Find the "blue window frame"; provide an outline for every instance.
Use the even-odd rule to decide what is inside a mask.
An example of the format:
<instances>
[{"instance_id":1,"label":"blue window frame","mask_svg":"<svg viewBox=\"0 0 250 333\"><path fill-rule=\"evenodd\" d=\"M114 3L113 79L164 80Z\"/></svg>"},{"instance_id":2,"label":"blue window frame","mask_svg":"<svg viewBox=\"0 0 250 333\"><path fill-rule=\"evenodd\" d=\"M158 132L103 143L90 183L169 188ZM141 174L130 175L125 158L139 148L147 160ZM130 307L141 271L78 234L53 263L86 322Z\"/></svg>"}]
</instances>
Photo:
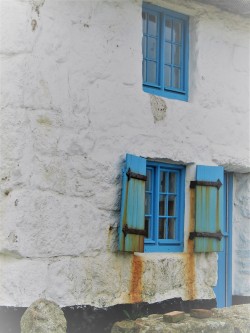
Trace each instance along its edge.
<instances>
[{"instance_id":1,"label":"blue window frame","mask_svg":"<svg viewBox=\"0 0 250 333\"><path fill-rule=\"evenodd\" d=\"M143 55L143 88L145 92L170 98L188 101L188 56L189 36L188 29L189 23L188 16L178 13L156 6L144 4L142 12L143 30L143 39L142 43Z\"/></svg>"},{"instance_id":2,"label":"blue window frame","mask_svg":"<svg viewBox=\"0 0 250 333\"><path fill-rule=\"evenodd\" d=\"M185 167L180 165L175 165L153 162L147 162L147 178L145 190L145 228L147 235L144 241L144 248L145 252L164 252L168 251L173 252L179 252L183 251L184 217L184 198L185 176Z\"/></svg>"}]
</instances>

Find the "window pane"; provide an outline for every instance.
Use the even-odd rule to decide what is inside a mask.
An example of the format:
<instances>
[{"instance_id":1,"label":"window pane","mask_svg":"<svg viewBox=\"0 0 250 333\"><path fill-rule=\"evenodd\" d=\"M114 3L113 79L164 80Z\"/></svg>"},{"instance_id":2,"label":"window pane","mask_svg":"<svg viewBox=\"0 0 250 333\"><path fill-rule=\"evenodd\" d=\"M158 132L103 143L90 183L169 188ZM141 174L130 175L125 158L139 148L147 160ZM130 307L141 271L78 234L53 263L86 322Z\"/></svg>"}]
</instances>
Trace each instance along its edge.
<instances>
[{"instance_id":1,"label":"window pane","mask_svg":"<svg viewBox=\"0 0 250 333\"><path fill-rule=\"evenodd\" d=\"M168 173L164 171L161 171L160 174L160 192L167 192L167 181Z\"/></svg>"},{"instance_id":2,"label":"window pane","mask_svg":"<svg viewBox=\"0 0 250 333\"><path fill-rule=\"evenodd\" d=\"M149 36L148 41L148 50L147 57L151 59L156 60L156 39L154 38L150 38Z\"/></svg>"},{"instance_id":3,"label":"window pane","mask_svg":"<svg viewBox=\"0 0 250 333\"><path fill-rule=\"evenodd\" d=\"M148 82L156 84L156 63L151 61L148 61L147 64L147 80Z\"/></svg>"},{"instance_id":4,"label":"window pane","mask_svg":"<svg viewBox=\"0 0 250 333\"><path fill-rule=\"evenodd\" d=\"M164 74L165 76L165 87L170 87L171 85L171 67L169 66L165 66Z\"/></svg>"},{"instance_id":5,"label":"window pane","mask_svg":"<svg viewBox=\"0 0 250 333\"><path fill-rule=\"evenodd\" d=\"M165 216L166 214L166 196L164 195L160 195L159 202L159 215L161 216Z\"/></svg>"},{"instance_id":6,"label":"window pane","mask_svg":"<svg viewBox=\"0 0 250 333\"><path fill-rule=\"evenodd\" d=\"M181 41L182 27L182 23L180 21L174 20L173 25L173 41L176 42L180 43Z\"/></svg>"},{"instance_id":7,"label":"window pane","mask_svg":"<svg viewBox=\"0 0 250 333\"><path fill-rule=\"evenodd\" d=\"M169 43L165 43L164 54L164 56L165 64L171 64L171 44Z\"/></svg>"},{"instance_id":8,"label":"window pane","mask_svg":"<svg viewBox=\"0 0 250 333\"><path fill-rule=\"evenodd\" d=\"M146 185L146 191L151 191L152 185L152 170L148 170L147 168L146 174L147 178Z\"/></svg>"},{"instance_id":9,"label":"window pane","mask_svg":"<svg viewBox=\"0 0 250 333\"><path fill-rule=\"evenodd\" d=\"M165 239L166 237L166 219L164 218L160 218L159 221L159 239Z\"/></svg>"},{"instance_id":10,"label":"window pane","mask_svg":"<svg viewBox=\"0 0 250 333\"><path fill-rule=\"evenodd\" d=\"M150 236L150 217L145 217L145 224L146 238L149 238Z\"/></svg>"},{"instance_id":11,"label":"window pane","mask_svg":"<svg viewBox=\"0 0 250 333\"><path fill-rule=\"evenodd\" d=\"M180 83L180 68L174 68L173 75L173 87L178 88L176 89L180 89L181 88Z\"/></svg>"},{"instance_id":12,"label":"window pane","mask_svg":"<svg viewBox=\"0 0 250 333\"><path fill-rule=\"evenodd\" d=\"M147 23L146 19L147 15L145 12L142 12L143 26L143 33L147 33Z\"/></svg>"},{"instance_id":13,"label":"window pane","mask_svg":"<svg viewBox=\"0 0 250 333\"><path fill-rule=\"evenodd\" d=\"M172 193L176 193L176 173L170 172L169 175L169 192Z\"/></svg>"},{"instance_id":14,"label":"window pane","mask_svg":"<svg viewBox=\"0 0 250 333\"><path fill-rule=\"evenodd\" d=\"M175 210L176 202L176 197L174 196L169 196L168 199L168 216L175 216L176 208Z\"/></svg>"},{"instance_id":15,"label":"window pane","mask_svg":"<svg viewBox=\"0 0 250 333\"><path fill-rule=\"evenodd\" d=\"M148 14L148 34L154 36L158 35L157 34L157 16L152 14Z\"/></svg>"},{"instance_id":16,"label":"window pane","mask_svg":"<svg viewBox=\"0 0 250 333\"><path fill-rule=\"evenodd\" d=\"M151 195L150 193L146 193L145 200L145 214L149 214L147 215L151 214Z\"/></svg>"},{"instance_id":17,"label":"window pane","mask_svg":"<svg viewBox=\"0 0 250 333\"><path fill-rule=\"evenodd\" d=\"M167 18L165 21L165 39L171 41L171 36L172 24L172 20Z\"/></svg>"},{"instance_id":18,"label":"window pane","mask_svg":"<svg viewBox=\"0 0 250 333\"><path fill-rule=\"evenodd\" d=\"M173 45L173 64L179 66L180 64L181 57L180 54L181 54L180 50L181 50L180 46L176 45Z\"/></svg>"},{"instance_id":19,"label":"window pane","mask_svg":"<svg viewBox=\"0 0 250 333\"><path fill-rule=\"evenodd\" d=\"M169 218L168 221L168 237L166 238L170 239L174 239L176 238L175 233L175 220L177 220L173 218Z\"/></svg>"}]
</instances>

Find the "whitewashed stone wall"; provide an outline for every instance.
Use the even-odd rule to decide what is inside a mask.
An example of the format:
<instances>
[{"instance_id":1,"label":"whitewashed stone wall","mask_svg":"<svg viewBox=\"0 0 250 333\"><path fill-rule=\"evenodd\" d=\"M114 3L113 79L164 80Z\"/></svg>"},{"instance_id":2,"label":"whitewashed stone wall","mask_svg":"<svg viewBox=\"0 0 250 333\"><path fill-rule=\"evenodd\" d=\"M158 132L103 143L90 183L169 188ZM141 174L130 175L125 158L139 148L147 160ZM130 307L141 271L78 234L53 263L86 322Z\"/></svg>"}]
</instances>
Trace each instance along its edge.
<instances>
[{"instance_id":1,"label":"whitewashed stone wall","mask_svg":"<svg viewBox=\"0 0 250 333\"><path fill-rule=\"evenodd\" d=\"M237 295L248 296L250 295L250 227L249 223L250 217L250 174L240 175L236 174L234 183L235 189L234 211L233 230L233 255L234 253L233 262L233 294Z\"/></svg>"},{"instance_id":2,"label":"whitewashed stone wall","mask_svg":"<svg viewBox=\"0 0 250 333\"><path fill-rule=\"evenodd\" d=\"M0 305L27 306L40 297L53 300L61 305L90 304L97 306L107 306L118 303L142 301L154 302L174 297L186 299L214 298L213 288L217 280L216 254L193 256L186 251L189 226L189 181L194 178L195 164L223 165L228 171L237 171L237 186L242 188L236 196L237 214L235 223L249 226L249 217L245 213L245 196L248 190L240 173L249 171L248 119L249 115L249 22L240 17L192 1L176 0L154 1L155 4L190 15L190 101L186 102L154 98L142 91L141 0L108 1L62 0L1 0L0 14L1 30L0 52L1 58L1 140L0 276ZM134 255L117 253L117 225L119 221L121 183L121 168L126 152L153 158L165 158L187 163L185 227L185 252L181 254ZM240 247L240 238L246 229L242 228L235 228L235 270L242 266L245 253ZM241 280L241 289L233 288L243 294L248 293ZM159 114L158 105L166 111L163 116ZM241 278L242 273L235 273L236 279Z\"/></svg>"}]
</instances>

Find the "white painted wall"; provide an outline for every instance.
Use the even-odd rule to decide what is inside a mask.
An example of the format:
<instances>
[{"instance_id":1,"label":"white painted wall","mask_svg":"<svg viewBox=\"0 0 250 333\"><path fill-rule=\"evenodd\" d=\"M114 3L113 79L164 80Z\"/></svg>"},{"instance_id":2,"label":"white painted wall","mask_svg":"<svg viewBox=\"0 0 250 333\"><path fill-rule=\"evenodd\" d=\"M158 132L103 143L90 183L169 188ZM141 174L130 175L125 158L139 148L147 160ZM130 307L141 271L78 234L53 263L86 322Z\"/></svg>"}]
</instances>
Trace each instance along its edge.
<instances>
[{"instance_id":1,"label":"white painted wall","mask_svg":"<svg viewBox=\"0 0 250 333\"><path fill-rule=\"evenodd\" d=\"M187 163L185 228L187 240L189 225L189 181L194 179L195 164L223 165L228 171L237 171L237 187L241 188L240 195L236 196L236 212L235 224L249 226L249 216L246 216L245 197L250 190L244 185L246 177L239 173L249 171L249 22L238 16L220 11L210 6L200 5L193 1L175 0L154 1L154 3L190 15L190 102L153 98L142 91L141 53L141 0L108 1L62 0L0 0L1 30L0 52L1 58L1 172L0 276L0 305L27 306L39 297L45 297L63 305L88 304L103 306L139 300L153 302L175 297L205 299L214 298L212 287L217 282L216 254L191 256L186 253L180 254L140 255L136 258L129 254L116 253L117 227L119 219L121 180L121 169L126 152L153 158L166 158ZM235 229L235 252L240 258L245 256L238 240L245 231L244 227ZM234 291L249 296L249 287L242 279L239 288L236 279L245 275L236 272ZM166 115L163 120L155 120L157 102L166 104ZM131 281L141 283L142 289L132 296ZM133 265L140 262L142 267L141 276L134 276ZM243 258L235 261L235 270L239 271ZM189 270L194 264L194 271Z\"/></svg>"},{"instance_id":2,"label":"white painted wall","mask_svg":"<svg viewBox=\"0 0 250 333\"><path fill-rule=\"evenodd\" d=\"M250 217L250 174L236 174L234 179L235 195L234 203L233 236L233 294L245 296L246 295L250 296L250 227L249 223Z\"/></svg>"}]
</instances>

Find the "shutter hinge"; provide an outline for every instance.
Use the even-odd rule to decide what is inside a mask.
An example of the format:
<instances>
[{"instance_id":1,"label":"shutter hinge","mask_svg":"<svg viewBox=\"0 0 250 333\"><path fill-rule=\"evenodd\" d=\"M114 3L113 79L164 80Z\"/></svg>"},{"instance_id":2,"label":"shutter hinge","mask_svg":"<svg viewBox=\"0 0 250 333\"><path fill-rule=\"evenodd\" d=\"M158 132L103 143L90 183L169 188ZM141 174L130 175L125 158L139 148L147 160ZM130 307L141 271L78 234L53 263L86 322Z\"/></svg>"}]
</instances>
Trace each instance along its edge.
<instances>
[{"instance_id":1,"label":"shutter hinge","mask_svg":"<svg viewBox=\"0 0 250 333\"><path fill-rule=\"evenodd\" d=\"M147 234L146 230L136 229L132 228L128 228L128 226L126 223L122 230L124 234L125 238L127 234L133 234L138 235L147 236Z\"/></svg>"},{"instance_id":2,"label":"shutter hinge","mask_svg":"<svg viewBox=\"0 0 250 333\"><path fill-rule=\"evenodd\" d=\"M128 178L128 181L132 178L140 180L145 181L147 180L147 176L132 172L130 168L129 168L126 174Z\"/></svg>"},{"instance_id":3,"label":"shutter hinge","mask_svg":"<svg viewBox=\"0 0 250 333\"><path fill-rule=\"evenodd\" d=\"M219 232L211 233L213 232L190 232L190 234L189 239L192 240L196 237L201 237L214 238L219 240L220 242L223 236L223 235L220 230Z\"/></svg>"},{"instance_id":4,"label":"shutter hinge","mask_svg":"<svg viewBox=\"0 0 250 333\"><path fill-rule=\"evenodd\" d=\"M197 186L208 186L217 187L218 191L222 185L221 181L219 179L215 182L209 181L191 181L190 184L190 188L195 188Z\"/></svg>"}]
</instances>

